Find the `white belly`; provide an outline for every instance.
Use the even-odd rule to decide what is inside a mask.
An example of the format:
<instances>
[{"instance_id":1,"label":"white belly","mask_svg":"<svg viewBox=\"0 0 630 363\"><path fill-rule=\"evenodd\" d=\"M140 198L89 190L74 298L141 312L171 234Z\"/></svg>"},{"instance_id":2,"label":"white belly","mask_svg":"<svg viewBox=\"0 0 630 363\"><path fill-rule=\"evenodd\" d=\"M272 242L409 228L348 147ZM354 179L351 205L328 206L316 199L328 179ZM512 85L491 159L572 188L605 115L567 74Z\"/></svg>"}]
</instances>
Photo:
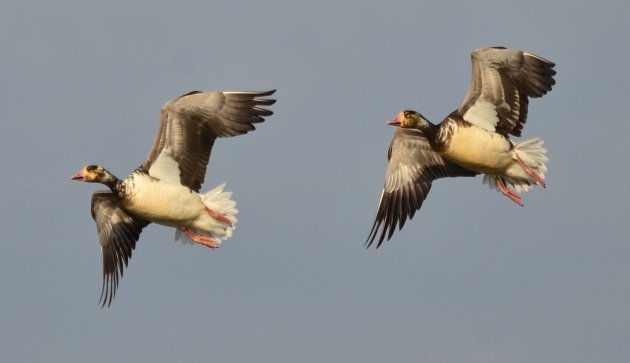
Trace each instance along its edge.
<instances>
[{"instance_id":1,"label":"white belly","mask_svg":"<svg viewBox=\"0 0 630 363\"><path fill-rule=\"evenodd\" d=\"M131 212L155 223L176 227L184 226L193 222L203 211L203 206L200 195L186 187L180 185L167 183L162 181L152 180L146 176L135 176L133 180L135 193L131 196L130 200L124 203L124 207Z\"/></svg>"},{"instance_id":2,"label":"white belly","mask_svg":"<svg viewBox=\"0 0 630 363\"><path fill-rule=\"evenodd\" d=\"M470 170L488 174L499 174L512 164L512 154L510 142L500 135L474 126L466 128L458 128L452 135L451 141L447 150L440 153L444 158Z\"/></svg>"}]
</instances>

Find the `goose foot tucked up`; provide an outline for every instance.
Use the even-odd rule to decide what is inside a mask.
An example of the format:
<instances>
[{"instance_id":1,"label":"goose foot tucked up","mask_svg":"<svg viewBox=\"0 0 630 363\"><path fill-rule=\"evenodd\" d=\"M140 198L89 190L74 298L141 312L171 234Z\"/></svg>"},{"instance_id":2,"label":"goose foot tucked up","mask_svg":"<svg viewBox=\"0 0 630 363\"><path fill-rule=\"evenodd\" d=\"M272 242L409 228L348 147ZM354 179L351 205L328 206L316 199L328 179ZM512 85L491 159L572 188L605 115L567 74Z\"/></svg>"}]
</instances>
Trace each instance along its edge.
<instances>
[{"instance_id":1,"label":"goose foot tucked up","mask_svg":"<svg viewBox=\"0 0 630 363\"><path fill-rule=\"evenodd\" d=\"M232 227L232 221L224 214L213 210L207 207L205 207L206 212L212 217L217 220L231 227Z\"/></svg>"},{"instance_id":2,"label":"goose foot tucked up","mask_svg":"<svg viewBox=\"0 0 630 363\"><path fill-rule=\"evenodd\" d=\"M506 186L503 182L501 178L497 176L496 179L497 184L499 188L503 195L504 195L516 203L521 206L524 206L522 199L519 194L515 191Z\"/></svg>"},{"instance_id":3,"label":"goose foot tucked up","mask_svg":"<svg viewBox=\"0 0 630 363\"><path fill-rule=\"evenodd\" d=\"M536 183L545 188L546 185L544 179L537 173L532 169L525 164L522 160L518 154L515 154L518 162L529 176L536 181Z\"/></svg>"},{"instance_id":4,"label":"goose foot tucked up","mask_svg":"<svg viewBox=\"0 0 630 363\"><path fill-rule=\"evenodd\" d=\"M188 229L182 229L184 228L180 229L185 233L196 243L203 245L212 249L216 249L219 245L212 240L212 239L200 234L197 234Z\"/></svg>"}]
</instances>

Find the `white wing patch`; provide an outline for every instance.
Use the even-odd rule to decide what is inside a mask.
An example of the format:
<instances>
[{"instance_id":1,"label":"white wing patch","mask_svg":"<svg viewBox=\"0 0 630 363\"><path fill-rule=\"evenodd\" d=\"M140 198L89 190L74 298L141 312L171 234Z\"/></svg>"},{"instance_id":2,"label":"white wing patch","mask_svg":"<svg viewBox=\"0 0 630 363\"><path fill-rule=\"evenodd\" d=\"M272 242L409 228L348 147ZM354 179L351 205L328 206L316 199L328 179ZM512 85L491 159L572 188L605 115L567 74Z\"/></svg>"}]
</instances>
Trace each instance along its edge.
<instances>
[{"instance_id":1,"label":"white wing patch","mask_svg":"<svg viewBox=\"0 0 630 363\"><path fill-rule=\"evenodd\" d=\"M499 119L497 114L496 107L493 103L489 101L477 100L466 112L463 116L464 120L465 120L479 127L489 131L494 132Z\"/></svg>"},{"instance_id":2,"label":"white wing patch","mask_svg":"<svg viewBox=\"0 0 630 363\"><path fill-rule=\"evenodd\" d=\"M150 167L148 171L150 176L172 184L181 185L180 178L180 172L178 163L174 159L169 156L168 148L164 148L160 154Z\"/></svg>"},{"instance_id":3,"label":"white wing patch","mask_svg":"<svg viewBox=\"0 0 630 363\"><path fill-rule=\"evenodd\" d=\"M182 152L183 142L183 122L177 113L169 114L170 122L166 122L166 127L165 134L167 139L165 145L156 159L151 165L148 171L150 176L161 180L168 183L181 185L179 163L170 155L177 155Z\"/></svg>"}]
</instances>

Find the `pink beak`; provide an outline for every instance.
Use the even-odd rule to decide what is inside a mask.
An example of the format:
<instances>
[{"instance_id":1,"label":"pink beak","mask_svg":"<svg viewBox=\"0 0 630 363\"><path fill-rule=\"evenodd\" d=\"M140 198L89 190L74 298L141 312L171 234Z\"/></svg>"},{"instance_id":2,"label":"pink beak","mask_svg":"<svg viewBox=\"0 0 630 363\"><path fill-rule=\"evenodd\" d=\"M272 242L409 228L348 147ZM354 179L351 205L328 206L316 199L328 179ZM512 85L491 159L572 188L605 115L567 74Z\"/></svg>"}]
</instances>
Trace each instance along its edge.
<instances>
[{"instance_id":1,"label":"pink beak","mask_svg":"<svg viewBox=\"0 0 630 363\"><path fill-rule=\"evenodd\" d=\"M401 123L399 119L399 118L398 114L396 117L389 120L388 120L387 124L389 125L396 126L400 125Z\"/></svg>"},{"instance_id":2,"label":"pink beak","mask_svg":"<svg viewBox=\"0 0 630 363\"><path fill-rule=\"evenodd\" d=\"M71 180L82 180L84 179L84 175L83 175L82 171L80 171L78 172L71 177Z\"/></svg>"}]
</instances>

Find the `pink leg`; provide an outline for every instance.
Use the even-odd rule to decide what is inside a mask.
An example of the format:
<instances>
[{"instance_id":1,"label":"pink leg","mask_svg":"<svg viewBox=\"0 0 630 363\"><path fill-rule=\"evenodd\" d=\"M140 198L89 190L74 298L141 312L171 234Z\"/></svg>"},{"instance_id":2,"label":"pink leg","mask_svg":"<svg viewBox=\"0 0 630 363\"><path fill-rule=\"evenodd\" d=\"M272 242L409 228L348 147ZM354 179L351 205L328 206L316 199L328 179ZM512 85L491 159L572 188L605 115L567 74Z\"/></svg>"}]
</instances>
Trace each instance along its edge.
<instances>
[{"instance_id":1,"label":"pink leg","mask_svg":"<svg viewBox=\"0 0 630 363\"><path fill-rule=\"evenodd\" d=\"M497 176L496 179L497 184L499 188L503 195L504 195L516 203L521 206L525 206L524 205L520 196L520 195L513 190L507 187L503 182L500 177Z\"/></svg>"},{"instance_id":2,"label":"pink leg","mask_svg":"<svg viewBox=\"0 0 630 363\"><path fill-rule=\"evenodd\" d=\"M193 241L197 243L208 247L212 249L215 249L219 246L213 240L205 236L198 234L195 233L188 229L182 228L181 230L189 236Z\"/></svg>"},{"instance_id":3,"label":"pink leg","mask_svg":"<svg viewBox=\"0 0 630 363\"><path fill-rule=\"evenodd\" d=\"M538 184L544 188L545 188L546 185L544 179L532 169L526 165L518 155L517 153L513 153L516 155L517 160L523 168L527 174L535 180L537 184Z\"/></svg>"},{"instance_id":4,"label":"pink leg","mask_svg":"<svg viewBox=\"0 0 630 363\"><path fill-rule=\"evenodd\" d=\"M208 214L215 219L229 226L232 226L232 223L228 217L227 217L223 214L208 208L208 207L203 206Z\"/></svg>"}]
</instances>

